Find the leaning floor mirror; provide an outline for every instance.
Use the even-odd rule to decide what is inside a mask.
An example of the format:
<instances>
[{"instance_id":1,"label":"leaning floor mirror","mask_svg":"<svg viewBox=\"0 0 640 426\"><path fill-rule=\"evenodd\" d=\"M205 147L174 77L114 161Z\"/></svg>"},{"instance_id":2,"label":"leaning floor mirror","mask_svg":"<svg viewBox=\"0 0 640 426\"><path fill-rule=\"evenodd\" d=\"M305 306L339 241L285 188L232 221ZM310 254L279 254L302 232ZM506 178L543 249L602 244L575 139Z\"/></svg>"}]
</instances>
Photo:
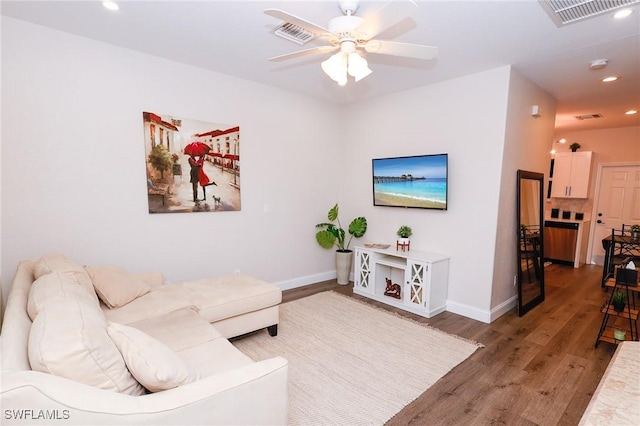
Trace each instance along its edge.
<instances>
[{"instance_id":1,"label":"leaning floor mirror","mask_svg":"<svg viewBox=\"0 0 640 426\"><path fill-rule=\"evenodd\" d=\"M535 172L518 170L517 175L517 227L516 231L517 239L518 303L518 314L522 316L539 304L544 301L545 293L544 285L543 236L543 190L544 174Z\"/></svg>"}]
</instances>

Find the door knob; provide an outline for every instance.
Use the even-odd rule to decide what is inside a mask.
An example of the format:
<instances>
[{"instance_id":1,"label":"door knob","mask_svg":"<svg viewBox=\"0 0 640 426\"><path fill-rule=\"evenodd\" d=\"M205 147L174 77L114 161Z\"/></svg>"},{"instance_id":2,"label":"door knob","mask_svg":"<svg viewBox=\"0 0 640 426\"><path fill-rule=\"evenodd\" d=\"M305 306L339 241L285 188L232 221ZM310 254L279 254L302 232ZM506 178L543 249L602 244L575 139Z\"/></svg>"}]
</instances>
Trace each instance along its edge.
<instances>
[{"instance_id":1,"label":"door knob","mask_svg":"<svg viewBox=\"0 0 640 426\"><path fill-rule=\"evenodd\" d=\"M600 211L598 214L598 217L601 217L603 215Z\"/></svg>"},{"instance_id":2,"label":"door knob","mask_svg":"<svg viewBox=\"0 0 640 426\"><path fill-rule=\"evenodd\" d=\"M597 222L599 224L603 224L603 222L602 221L598 219Z\"/></svg>"}]
</instances>

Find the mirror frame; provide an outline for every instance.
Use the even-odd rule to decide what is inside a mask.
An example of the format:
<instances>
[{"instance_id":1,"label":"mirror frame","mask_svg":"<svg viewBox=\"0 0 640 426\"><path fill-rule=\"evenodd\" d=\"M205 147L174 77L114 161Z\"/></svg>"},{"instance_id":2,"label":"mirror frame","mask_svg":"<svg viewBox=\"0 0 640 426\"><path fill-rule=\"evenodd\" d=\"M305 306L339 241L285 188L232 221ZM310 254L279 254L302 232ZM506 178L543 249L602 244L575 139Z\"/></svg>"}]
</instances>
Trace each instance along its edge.
<instances>
[{"instance_id":1,"label":"mirror frame","mask_svg":"<svg viewBox=\"0 0 640 426\"><path fill-rule=\"evenodd\" d=\"M522 170L517 170L517 227L516 229L517 265L518 316L522 316L539 304L543 302L545 298L544 277L544 255L543 251L544 245L544 219L543 215L544 211L543 207L544 197L544 193L543 189L544 185L544 174L540 173ZM521 235L521 209L522 203L521 184L523 180L534 180L539 182L539 204L538 208L539 226L539 280L539 294L532 299L523 304L522 273L521 260L522 253L520 241Z\"/></svg>"}]
</instances>

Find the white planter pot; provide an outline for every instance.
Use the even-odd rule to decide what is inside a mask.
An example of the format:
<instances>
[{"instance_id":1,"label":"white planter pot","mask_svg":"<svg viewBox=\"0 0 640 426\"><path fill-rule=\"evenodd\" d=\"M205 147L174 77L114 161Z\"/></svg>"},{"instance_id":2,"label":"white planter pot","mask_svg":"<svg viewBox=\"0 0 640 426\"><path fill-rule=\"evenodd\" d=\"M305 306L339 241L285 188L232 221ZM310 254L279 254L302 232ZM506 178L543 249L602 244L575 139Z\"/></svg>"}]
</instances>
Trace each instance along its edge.
<instances>
[{"instance_id":1,"label":"white planter pot","mask_svg":"<svg viewBox=\"0 0 640 426\"><path fill-rule=\"evenodd\" d=\"M350 250L345 252L336 251L336 263L337 279L337 283L341 285L348 285L350 281L349 280L349 276L351 271L352 261L352 251Z\"/></svg>"}]
</instances>

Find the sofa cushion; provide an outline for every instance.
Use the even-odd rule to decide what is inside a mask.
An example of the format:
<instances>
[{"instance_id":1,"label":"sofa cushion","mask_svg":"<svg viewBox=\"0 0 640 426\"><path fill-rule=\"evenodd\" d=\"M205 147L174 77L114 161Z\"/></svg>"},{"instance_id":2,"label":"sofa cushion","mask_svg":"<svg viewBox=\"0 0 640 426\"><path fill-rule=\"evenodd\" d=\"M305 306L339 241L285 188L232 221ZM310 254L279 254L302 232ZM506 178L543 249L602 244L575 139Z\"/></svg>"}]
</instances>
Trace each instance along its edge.
<instances>
[{"instance_id":1,"label":"sofa cushion","mask_svg":"<svg viewBox=\"0 0 640 426\"><path fill-rule=\"evenodd\" d=\"M179 351L176 353L186 362L198 370L202 377L207 377L227 371L245 367L254 363L252 359L243 353L225 338L220 338L200 344L196 346Z\"/></svg>"},{"instance_id":2,"label":"sofa cushion","mask_svg":"<svg viewBox=\"0 0 640 426\"><path fill-rule=\"evenodd\" d=\"M95 307L99 307L99 303L94 291L93 296L80 285L66 272L53 272L42 276L35 281L30 288L27 306L27 312L32 321L35 319L37 314L46 303L56 300L67 298L76 298L87 304L95 305Z\"/></svg>"},{"instance_id":3,"label":"sofa cushion","mask_svg":"<svg viewBox=\"0 0 640 426\"><path fill-rule=\"evenodd\" d=\"M91 279L83 267L62 254L49 254L41 257L34 265L34 279L38 279L43 276L55 272L59 272L67 274L72 279L86 290L97 301L97 296Z\"/></svg>"},{"instance_id":4,"label":"sofa cushion","mask_svg":"<svg viewBox=\"0 0 640 426\"><path fill-rule=\"evenodd\" d=\"M33 370L52 374L103 389L134 395L143 395L145 391L129 372L118 349L107 333L107 322L102 313L100 308L76 298L66 298L52 301L42 306L31 327L28 344L28 357Z\"/></svg>"},{"instance_id":5,"label":"sofa cushion","mask_svg":"<svg viewBox=\"0 0 640 426\"><path fill-rule=\"evenodd\" d=\"M200 315L210 322L214 322L277 305L282 301L282 291L279 287L248 275L237 273L221 276L184 282L178 285L187 289L194 304L198 307Z\"/></svg>"},{"instance_id":6,"label":"sofa cushion","mask_svg":"<svg viewBox=\"0 0 640 426\"><path fill-rule=\"evenodd\" d=\"M175 351L179 351L200 345L206 342L220 338L224 338L214 327L198 314L197 311L191 308L184 308L178 310L129 324L132 327L136 328L160 341Z\"/></svg>"},{"instance_id":7,"label":"sofa cushion","mask_svg":"<svg viewBox=\"0 0 640 426\"><path fill-rule=\"evenodd\" d=\"M105 306L103 310L105 317L111 321L123 324L128 324L172 312L193 305L192 301L187 292L178 285L168 284L153 289L149 292L125 305L119 308L109 309Z\"/></svg>"},{"instance_id":8,"label":"sofa cushion","mask_svg":"<svg viewBox=\"0 0 640 426\"><path fill-rule=\"evenodd\" d=\"M253 363L251 359L236 348L210 324L193 309L185 308L130 324L130 326L138 329L155 338L169 347L190 366L198 371L202 377L206 377L236 368L240 368Z\"/></svg>"},{"instance_id":9,"label":"sofa cushion","mask_svg":"<svg viewBox=\"0 0 640 426\"><path fill-rule=\"evenodd\" d=\"M152 289L143 280L128 272L124 269L117 266L109 265L111 266L86 266L85 268L92 280L96 292L102 301L106 305L110 308L117 308L125 305L137 298L149 292Z\"/></svg>"},{"instance_id":10,"label":"sofa cushion","mask_svg":"<svg viewBox=\"0 0 640 426\"><path fill-rule=\"evenodd\" d=\"M190 383L200 378L196 370L189 368L181 358L171 349L156 339L135 328L109 321L107 332L120 351L130 372L146 389L152 392L157 392Z\"/></svg>"}]
</instances>

